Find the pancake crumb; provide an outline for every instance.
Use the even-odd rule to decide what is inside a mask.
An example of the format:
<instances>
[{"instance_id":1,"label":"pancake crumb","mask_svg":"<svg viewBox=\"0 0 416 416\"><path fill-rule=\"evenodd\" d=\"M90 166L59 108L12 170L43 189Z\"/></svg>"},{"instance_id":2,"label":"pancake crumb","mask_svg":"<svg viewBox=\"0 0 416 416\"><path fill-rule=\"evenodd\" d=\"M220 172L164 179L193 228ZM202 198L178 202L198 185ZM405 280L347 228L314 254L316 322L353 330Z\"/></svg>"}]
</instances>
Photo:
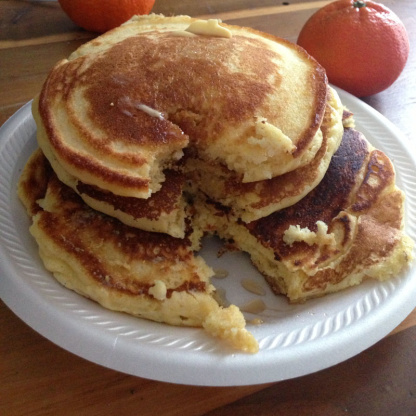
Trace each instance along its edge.
<instances>
[{"instance_id":1,"label":"pancake crumb","mask_svg":"<svg viewBox=\"0 0 416 416\"><path fill-rule=\"evenodd\" d=\"M306 227L302 228L298 225L290 225L288 229L284 232L283 241L287 244L291 246L296 242L304 242L310 246L314 244L321 245L336 245L335 236L333 233L328 234L328 225L321 221L317 221L317 232L312 231Z\"/></svg>"},{"instance_id":2,"label":"pancake crumb","mask_svg":"<svg viewBox=\"0 0 416 416\"><path fill-rule=\"evenodd\" d=\"M155 280L155 284L149 289L149 293L153 296L158 300L162 300L166 299L167 289L165 283L160 280Z\"/></svg>"}]
</instances>

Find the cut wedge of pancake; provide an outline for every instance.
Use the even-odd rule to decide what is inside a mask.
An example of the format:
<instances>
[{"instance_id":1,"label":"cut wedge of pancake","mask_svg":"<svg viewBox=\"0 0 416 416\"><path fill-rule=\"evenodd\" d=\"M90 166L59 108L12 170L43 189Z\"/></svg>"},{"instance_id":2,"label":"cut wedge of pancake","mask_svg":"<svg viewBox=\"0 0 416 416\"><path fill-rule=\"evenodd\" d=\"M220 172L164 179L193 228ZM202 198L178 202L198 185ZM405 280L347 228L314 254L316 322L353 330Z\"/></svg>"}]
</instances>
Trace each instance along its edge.
<instances>
[{"instance_id":1,"label":"cut wedge of pancake","mask_svg":"<svg viewBox=\"0 0 416 416\"><path fill-rule=\"evenodd\" d=\"M243 182L265 180L294 170L311 162L321 147L323 138L321 127L326 104L327 81L324 69L300 48L290 42L251 29L228 25L214 21L199 21L186 16L168 17L152 15L134 19L84 45L67 60L60 61L51 72L33 109L38 128L38 142L48 159L55 158L65 172L77 180L121 196L147 198L160 189L165 178L164 171L175 167L185 148L192 147L203 160L222 164L242 177Z\"/></svg>"},{"instance_id":2,"label":"cut wedge of pancake","mask_svg":"<svg viewBox=\"0 0 416 416\"><path fill-rule=\"evenodd\" d=\"M412 259L413 241L403 233L404 193L395 186L395 173L392 163L384 153L373 148L362 134L353 129L347 128L344 133L342 143L333 158L325 176L317 187L296 204L248 224L229 220L228 209L211 201L198 202L199 226L209 232L216 232L225 239L234 241L238 248L249 253L254 264L265 276L274 291L286 295L293 303L335 292L360 283L366 278L384 280L398 274Z\"/></svg>"},{"instance_id":3,"label":"cut wedge of pancake","mask_svg":"<svg viewBox=\"0 0 416 416\"><path fill-rule=\"evenodd\" d=\"M18 193L33 221L30 231L38 243L40 255L46 267L62 285L113 310L168 324L203 327L212 335L224 339L233 347L248 352L256 352L258 348L257 342L245 328L245 319L236 306L222 308L214 298L215 290L209 279L213 272L200 257L194 256L189 238L179 239L160 233L153 233L126 226L119 221L89 208L74 191L59 181L40 150L32 155L26 166L19 182Z\"/></svg>"},{"instance_id":4,"label":"cut wedge of pancake","mask_svg":"<svg viewBox=\"0 0 416 416\"><path fill-rule=\"evenodd\" d=\"M186 164L189 174L197 188L208 195L208 197L230 208L234 216L241 219L245 222L250 222L266 216L276 211L294 204L317 186L325 174L331 160L341 141L343 133L343 107L336 91L330 88L328 95L328 100L324 117L321 127L323 134L323 140L320 148L311 162L304 166L287 173L268 180L246 183L242 182L242 177L231 171L224 166L216 163L204 161L199 158L190 158Z\"/></svg>"}]
</instances>

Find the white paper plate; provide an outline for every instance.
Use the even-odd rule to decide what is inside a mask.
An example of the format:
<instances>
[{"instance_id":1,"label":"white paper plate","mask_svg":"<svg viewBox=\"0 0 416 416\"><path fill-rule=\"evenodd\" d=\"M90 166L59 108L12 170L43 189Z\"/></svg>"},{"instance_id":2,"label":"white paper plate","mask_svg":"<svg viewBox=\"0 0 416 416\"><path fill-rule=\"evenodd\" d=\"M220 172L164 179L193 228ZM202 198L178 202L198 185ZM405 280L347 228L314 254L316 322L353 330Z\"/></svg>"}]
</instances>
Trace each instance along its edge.
<instances>
[{"instance_id":1,"label":"white paper plate","mask_svg":"<svg viewBox=\"0 0 416 416\"><path fill-rule=\"evenodd\" d=\"M38 257L36 246L28 231L29 220L16 195L17 180L28 157L36 147L35 126L28 103L0 128L0 273L0 293L3 300L19 317L39 333L63 348L93 362L126 373L156 380L186 384L218 386L257 384L287 379L311 373L331 366L355 355L377 342L398 325L416 307L416 277L414 268L384 283L368 281L358 287L299 305L289 305L284 298L272 295L261 277L251 265L246 255L239 253L228 253L217 259L218 240L208 239L201 254L211 266L228 270L231 274L224 280L214 280L214 284L225 289L229 300L240 306L256 296L241 288L242 278L255 279L267 289L267 294L262 298L269 307L261 316L265 324L248 327L259 341L260 351L256 356L231 351L199 329L172 327L109 311L59 285L43 267ZM406 210L406 228L409 235L416 239L416 164L410 144L391 123L369 106L343 91L339 91L343 103L354 113L358 130L362 131L374 146L386 152L396 165L398 185L407 193Z\"/></svg>"}]
</instances>

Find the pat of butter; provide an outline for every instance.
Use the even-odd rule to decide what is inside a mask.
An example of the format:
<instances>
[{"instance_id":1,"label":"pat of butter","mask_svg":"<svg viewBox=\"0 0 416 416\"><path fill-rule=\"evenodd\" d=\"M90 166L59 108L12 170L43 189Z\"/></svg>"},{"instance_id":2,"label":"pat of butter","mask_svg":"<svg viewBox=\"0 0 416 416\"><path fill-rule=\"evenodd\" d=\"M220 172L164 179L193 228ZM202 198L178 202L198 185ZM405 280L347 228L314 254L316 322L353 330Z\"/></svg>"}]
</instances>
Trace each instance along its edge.
<instances>
[{"instance_id":1,"label":"pat of butter","mask_svg":"<svg viewBox=\"0 0 416 416\"><path fill-rule=\"evenodd\" d=\"M162 300L166 299L167 289L165 283L159 280L155 280L155 284L149 290L149 294L153 296L154 298L158 300Z\"/></svg>"},{"instance_id":2,"label":"pat of butter","mask_svg":"<svg viewBox=\"0 0 416 416\"><path fill-rule=\"evenodd\" d=\"M211 19L207 20L198 20L190 24L186 31L199 35L212 36L228 38L232 38L232 34L230 30L224 27L219 25L220 20L216 19Z\"/></svg>"},{"instance_id":3,"label":"pat of butter","mask_svg":"<svg viewBox=\"0 0 416 416\"><path fill-rule=\"evenodd\" d=\"M170 35L176 37L191 37L195 36L195 34L187 31L185 30L180 30L172 32L171 33Z\"/></svg>"}]
</instances>

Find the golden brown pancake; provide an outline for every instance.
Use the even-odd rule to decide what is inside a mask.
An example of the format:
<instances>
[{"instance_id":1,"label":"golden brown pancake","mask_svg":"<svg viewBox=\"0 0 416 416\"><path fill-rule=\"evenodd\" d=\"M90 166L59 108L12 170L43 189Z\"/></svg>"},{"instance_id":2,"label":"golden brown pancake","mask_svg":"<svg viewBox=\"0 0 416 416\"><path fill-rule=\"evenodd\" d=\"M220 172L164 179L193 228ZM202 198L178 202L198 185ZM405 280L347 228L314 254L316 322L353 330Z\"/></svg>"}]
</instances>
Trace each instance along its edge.
<instances>
[{"instance_id":1,"label":"golden brown pancake","mask_svg":"<svg viewBox=\"0 0 416 416\"><path fill-rule=\"evenodd\" d=\"M230 220L229 209L211 201L199 203L199 226L210 232L217 232L221 237L233 240L238 248L249 253L253 262L265 276L274 291L285 295L293 302L299 302L359 284L365 278L384 280L396 275L411 261L413 241L403 233L403 215L404 193L395 186L395 173L392 163L384 153L373 148L362 134L351 128L346 128L340 147L333 157L325 176L317 187L296 204L247 224Z\"/></svg>"},{"instance_id":2,"label":"golden brown pancake","mask_svg":"<svg viewBox=\"0 0 416 416\"><path fill-rule=\"evenodd\" d=\"M212 335L224 339L235 348L253 353L258 350L257 342L245 328L245 319L236 306L222 308L214 298L215 290L209 279L213 272L200 257L194 256L189 238L179 239L165 234L148 232L124 225L119 221L93 210L71 189L59 181L40 150L32 155L21 176L18 189L19 195L33 221L30 231L38 243L40 255L46 267L62 285L112 310L124 312L144 318L173 325L196 326L203 327Z\"/></svg>"},{"instance_id":3,"label":"golden brown pancake","mask_svg":"<svg viewBox=\"0 0 416 416\"><path fill-rule=\"evenodd\" d=\"M192 158L185 164L196 187L208 195L208 197L232 209L232 213L236 218L240 218L245 222L250 222L266 216L276 211L294 204L317 186L325 174L334 153L337 149L341 141L343 132L343 107L336 92L330 87L328 95L328 100L323 122L321 126L323 133L323 140L320 148L311 162L306 165L285 174L266 180L248 183L244 183L241 176L221 165L216 163L203 161L199 158Z\"/></svg>"},{"instance_id":4,"label":"golden brown pancake","mask_svg":"<svg viewBox=\"0 0 416 416\"><path fill-rule=\"evenodd\" d=\"M90 185L78 180L63 169L61 165L52 153L48 153L48 159L54 171L60 180L79 194L86 204L94 209L118 219L128 225L148 231L166 233L174 237L181 238L185 236L186 205L183 196L185 178L180 170L169 169L164 172L165 179L161 188L147 199L116 195L109 191L104 190L94 185Z\"/></svg>"},{"instance_id":5,"label":"golden brown pancake","mask_svg":"<svg viewBox=\"0 0 416 416\"><path fill-rule=\"evenodd\" d=\"M33 111L38 127L38 143L51 163L54 157L63 170L76 180L122 196L146 198L160 189L166 169L174 168L185 148L192 147L203 160L221 163L241 176L244 183L268 179L308 164L320 149L323 138L321 128L326 103L327 81L324 69L300 48L285 40L253 30L211 21L198 21L187 16L167 17L153 15L137 18L89 42L67 60L63 60L55 66L46 80L38 101L34 102Z\"/></svg>"},{"instance_id":6,"label":"golden brown pancake","mask_svg":"<svg viewBox=\"0 0 416 416\"><path fill-rule=\"evenodd\" d=\"M76 186L76 191L89 206L101 212L114 217L126 224L147 231L166 233L174 237L181 238L185 237L186 219L186 204L183 195L183 191L185 180L185 176L180 172L173 170L168 170L164 172L166 178L160 190L147 199L131 197L119 196L107 191L102 190L96 186L85 184L79 181Z\"/></svg>"}]
</instances>

